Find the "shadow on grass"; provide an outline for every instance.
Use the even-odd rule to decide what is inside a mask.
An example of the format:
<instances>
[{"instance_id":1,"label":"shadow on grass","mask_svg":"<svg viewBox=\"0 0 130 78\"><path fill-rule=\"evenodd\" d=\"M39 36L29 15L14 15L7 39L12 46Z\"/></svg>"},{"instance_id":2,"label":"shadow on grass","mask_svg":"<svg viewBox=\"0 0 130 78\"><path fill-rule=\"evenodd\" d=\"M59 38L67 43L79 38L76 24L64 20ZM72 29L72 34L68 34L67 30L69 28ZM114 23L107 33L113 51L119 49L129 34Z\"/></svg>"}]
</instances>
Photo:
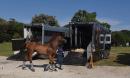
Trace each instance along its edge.
<instances>
[{"instance_id":1,"label":"shadow on grass","mask_svg":"<svg viewBox=\"0 0 130 78\"><path fill-rule=\"evenodd\" d=\"M116 57L118 58L114 61L120 64L126 65L130 66L130 53L121 53Z\"/></svg>"}]
</instances>

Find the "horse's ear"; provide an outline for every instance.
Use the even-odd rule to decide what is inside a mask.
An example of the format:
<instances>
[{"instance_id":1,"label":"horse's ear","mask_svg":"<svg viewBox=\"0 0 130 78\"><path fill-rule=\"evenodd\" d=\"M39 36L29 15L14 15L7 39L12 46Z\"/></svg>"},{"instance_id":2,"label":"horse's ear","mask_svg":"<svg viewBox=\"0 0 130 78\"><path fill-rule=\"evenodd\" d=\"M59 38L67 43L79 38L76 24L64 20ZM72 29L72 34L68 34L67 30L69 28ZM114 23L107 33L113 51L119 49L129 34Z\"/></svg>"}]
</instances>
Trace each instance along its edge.
<instances>
[{"instance_id":1,"label":"horse's ear","mask_svg":"<svg viewBox=\"0 0 130 78\"><path fill-rule=\"evenodd\" d=\"M60 33L55 32L54 34L53 32L53 36L58 36L62 34Z\"/></svg>"},{"instance_id":2,"label":"horse's ear","mask_svg":"<svg viewBox=\"0 0 130 78\"><path fill-rule=\"evenodd\" d=\"M55 32L57 33L53 33L52 38L54 38L58 36L60 36L64 37L64 34L63 33L59 33Z\"/></svg>"},{"instance_id":3,"label":"horse's ear","mask_svg":"<svg viewBox=\"0 0 130 78\"><path fill-rule=\"evenodd\" d=\"M52 36L53 37L57 36L57 33L53 33Z\"/></svg>"}]
</instances>

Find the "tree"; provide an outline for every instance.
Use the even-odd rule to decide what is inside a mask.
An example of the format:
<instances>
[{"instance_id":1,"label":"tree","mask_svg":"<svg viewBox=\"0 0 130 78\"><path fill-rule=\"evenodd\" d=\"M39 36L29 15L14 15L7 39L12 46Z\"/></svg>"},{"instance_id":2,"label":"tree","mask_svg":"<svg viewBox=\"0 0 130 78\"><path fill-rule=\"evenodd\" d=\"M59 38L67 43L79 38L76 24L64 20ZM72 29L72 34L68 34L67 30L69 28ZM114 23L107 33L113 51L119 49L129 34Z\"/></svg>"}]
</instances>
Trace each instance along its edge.
<instances>
[{"instance_id":1,"label":"tree","mask_svg":"<svg viewBox=\"0 0 130 78\"><path fill-rule=\"evenodd\" d=\"M0 18L0 42L7 41L11 41L12 38L22 38L23 36L23 23L18 22L14 19L10 19L9 21L3 20L5 19Z\"/></svg>"},{"instance_id":2,"label":"tree","mask_svg":"<svg viewBox=\"0 0 130 78\"><path fill-rule=\"evenodd\" d=\"M105 28L110 30L111 26L110 24L104 22L100 24L104 25L102 26Z\"/></svg>"},{"instance_id":3,"label":"tree","mask_svg":"<svg viewBox=\"0 0 130 78\"><path fill-rule=\"evenodd\" d=\"M32 17L32 24L35 23L40 23L47 24L51 26L59 26L58 22L55 18L54 16L51 16L43 14L38 14L40 15L34 15L36 16Z\"/></svg>"},{"instance_id":4,"label":"tree","mask_svg":"<svg viewBox=\"0 0 130 78\"><path fill-rule=\"evenodd\" d=\"M112 34L112 38L113 44L116 44L114 45L118 46L122 45L123 40L124 40L121 33L117 32L116 32Z\"/></svg>"},{"instance_id":5,"label":"tree","mask_svg":"<svg viewBox=\"0 0 130 78\"><path fill-rule=\"evenodd\" d=\"M1 18L0 19L0 25L8 24L7 23L7 21L5 19Z\"/></svg>"},{"instance_id":6,"label":"tree","mask_svg":"<svg viewBox=\"0 0 130 78\"><path fill-rule=\"evenodd\" d=\"M78 10L80 11L76 12L71 20L71 22L75 23L76 22L81 22L85 23L90 22L96 22L97 21L96 18L96 12L94 12L90 13L84 10Z\"/></svg>"},{"instance_id":7,"label":"tree","mask_svg":"<svg viewBox=\"0 0 130 78\"><path fill-rule=\"evenodd\" d=\"M117 46L122 45L122 46L126 46L126 43L129 42L130 42L130 31L126 30L120 30L122 31L118 31L112 32L112 43Z\"/></svg>"},{"instance_id":8,"label":"tree","mask_svg":"<svg viewBox=\"0 0 130 78\"><path fill-rule=\"evenodd\" d=\"M7 31L8 27L7 24L8 24L6 20L2 18L0 18L0 42L7 41L7 40L9 37L7 35Z\"/></svg>"},{"instance_id":9,"label":"tree","mask_svg":"<svg viewBox=\"0 0 130 78\"><path fill-rule=\"evenodd\" d=\"M104 23L102 23L96 19L96 12L93 12L91 13L84 10L80 10L78 11L74 14L74 15L71 20L71 22L75 23L79 22L84 23L93 22L97 22L101 24L106 28L110 30L111 25L107 23L102 22Z\"/></svg>"},{"instance_id":10,"label":"tree","mask_svg":"<svg viewBox=\"0 0 130 78\"><path fill-rule=\"evenodd\" d=\"M8 21L8 26L9 30L8 28L8 34L12 35L11 36L11 38L19 38L23 37L23 26L24 24L19 22L12 18Z\"/></svg>"}]
</instances>

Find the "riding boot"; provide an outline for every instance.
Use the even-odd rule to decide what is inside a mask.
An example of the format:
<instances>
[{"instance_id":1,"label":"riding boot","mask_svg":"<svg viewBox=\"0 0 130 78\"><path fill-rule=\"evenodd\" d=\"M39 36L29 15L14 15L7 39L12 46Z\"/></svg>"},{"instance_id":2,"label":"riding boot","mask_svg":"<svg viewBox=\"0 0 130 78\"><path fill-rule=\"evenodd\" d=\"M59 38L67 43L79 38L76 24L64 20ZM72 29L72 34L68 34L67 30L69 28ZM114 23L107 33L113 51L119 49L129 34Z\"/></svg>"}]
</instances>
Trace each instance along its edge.
<instances>
[{"instance_id":1,"label":"riding boot","mask_svg":"<svg viewBox=\"0 0 130 78\"><path fill-rule=\"evenodd\" d=\"M60 63L59 69L62 70L63 70L62 65Z\"/></svg>"}]
</instances>

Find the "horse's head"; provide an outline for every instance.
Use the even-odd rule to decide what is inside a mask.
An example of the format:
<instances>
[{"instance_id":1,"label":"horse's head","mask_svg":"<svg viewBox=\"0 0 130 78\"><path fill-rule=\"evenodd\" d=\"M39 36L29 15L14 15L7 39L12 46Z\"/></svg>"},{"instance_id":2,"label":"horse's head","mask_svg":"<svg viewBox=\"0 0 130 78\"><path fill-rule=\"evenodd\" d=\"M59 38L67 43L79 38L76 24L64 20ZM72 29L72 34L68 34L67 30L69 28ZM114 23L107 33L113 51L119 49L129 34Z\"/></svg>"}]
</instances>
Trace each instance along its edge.
<instances>
[{"instance_id":1,"label":"horse's head","mask_svg":"<svg viewBox=\"0 0 130 78\"><path fill-rule=\"evenodd\" d=\"M59 39L60 44L62 44L66 43L66 40L62 34L61 36L60 34Z\"/></svg>"},{"instance_id":2,"label":"horse's head","mask_svg":"<svg viewBox=\"0 0 130 78\"><path fill-rule=\"evenodd\" d=\"M53 33L53 39L54 37L55 41L57 41L59 45L61 45L65 43L66 41L64 38L63 34L59 33L55 33L54 35Z\"/></svg>"}]
</instances>

